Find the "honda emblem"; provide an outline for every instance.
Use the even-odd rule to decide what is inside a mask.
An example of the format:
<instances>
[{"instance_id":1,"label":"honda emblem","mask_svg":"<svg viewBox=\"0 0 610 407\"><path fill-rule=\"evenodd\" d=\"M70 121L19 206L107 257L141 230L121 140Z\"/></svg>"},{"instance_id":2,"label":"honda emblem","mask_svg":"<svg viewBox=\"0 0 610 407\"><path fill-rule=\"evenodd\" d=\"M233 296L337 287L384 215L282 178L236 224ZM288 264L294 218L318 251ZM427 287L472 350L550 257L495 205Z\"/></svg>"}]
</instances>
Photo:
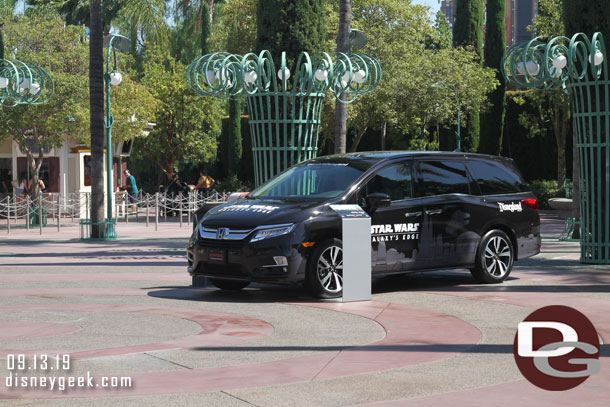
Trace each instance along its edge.
<instances>
[{"instance_id":1,"label":"honda emblem","mask_svg":"<svg viewBox=\"0 0 610 407\"><path fill-rule=\"evenodd\" d=\"M221 240L226 238L229 233L229 229L227 228L218 228L216 232L216 239L217 239Z\"/></svg>"}]
</instances>

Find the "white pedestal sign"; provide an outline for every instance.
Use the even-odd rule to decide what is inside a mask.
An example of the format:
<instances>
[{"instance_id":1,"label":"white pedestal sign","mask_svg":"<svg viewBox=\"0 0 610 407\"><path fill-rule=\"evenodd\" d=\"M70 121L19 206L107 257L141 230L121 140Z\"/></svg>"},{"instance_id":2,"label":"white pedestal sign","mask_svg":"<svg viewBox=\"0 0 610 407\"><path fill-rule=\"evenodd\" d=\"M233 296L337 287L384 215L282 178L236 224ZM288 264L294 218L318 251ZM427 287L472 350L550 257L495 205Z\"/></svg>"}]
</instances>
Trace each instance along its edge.
<instances>
[{"instance_id":1,"label":"white pedestal sign","mask_svg":"<svg viewBox=\"0 0 610 407\"><path fill-rule=\"evenodd\" d=\"M367 213L358 205L333 205L329 206L342 218L343 267L343 293L342 302L359 301L366 301L371 299L371 220Z\"/></svg>"}]
</instances>

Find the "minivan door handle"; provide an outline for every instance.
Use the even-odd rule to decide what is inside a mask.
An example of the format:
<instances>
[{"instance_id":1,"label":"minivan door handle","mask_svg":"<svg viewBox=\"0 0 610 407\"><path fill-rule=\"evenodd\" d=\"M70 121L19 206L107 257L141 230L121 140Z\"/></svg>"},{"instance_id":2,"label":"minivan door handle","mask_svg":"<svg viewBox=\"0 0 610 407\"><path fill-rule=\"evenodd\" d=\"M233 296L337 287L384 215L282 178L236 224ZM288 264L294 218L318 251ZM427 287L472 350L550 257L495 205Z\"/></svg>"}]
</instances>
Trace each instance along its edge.
<instances>
[{"instance_id":1,"label":"minivan door handle","mask_svg":"<svg viewBox=\"0 0 610 407\"><path fill-rule=\"evenodd\" d=\"M422 212L420 211L416 212L409 212L405 213L405 216L408 217L417 217L422 215Z\"/></svg>"},{"instance_id":2,"label":"minivan door handle","mask_svg":"<svg viewBox=\"0 0 610 407\"><path fill-rule=\"evenodd\" d=\"M437 215L441 213L442 213L442 209L436 209L432 210L426 210L425 213L429 215Z\"/></svg>"}]
</instances>

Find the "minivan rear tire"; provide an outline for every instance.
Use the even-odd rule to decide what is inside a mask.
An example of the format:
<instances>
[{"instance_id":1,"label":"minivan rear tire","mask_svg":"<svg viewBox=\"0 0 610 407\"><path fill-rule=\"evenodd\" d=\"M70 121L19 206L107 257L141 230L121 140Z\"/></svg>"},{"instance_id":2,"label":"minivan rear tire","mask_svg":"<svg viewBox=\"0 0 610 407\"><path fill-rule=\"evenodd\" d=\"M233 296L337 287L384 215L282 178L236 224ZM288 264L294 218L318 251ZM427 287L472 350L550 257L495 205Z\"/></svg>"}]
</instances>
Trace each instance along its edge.
<instances>
[{"instance_id":1,"label":"minivan rear tire","mask_svg":"<svg viewBox=\"0 0 610 407\"><path fill-rule=\"evenodd\" d=\"M475 266L471 271L472 276L480 283L494 284L503 282L510 274L514 260L514 248L511 240L504 231L498 229L494 229L487 232L482 238L477 251L475 262Z\"/></svg>"}]
</instances>

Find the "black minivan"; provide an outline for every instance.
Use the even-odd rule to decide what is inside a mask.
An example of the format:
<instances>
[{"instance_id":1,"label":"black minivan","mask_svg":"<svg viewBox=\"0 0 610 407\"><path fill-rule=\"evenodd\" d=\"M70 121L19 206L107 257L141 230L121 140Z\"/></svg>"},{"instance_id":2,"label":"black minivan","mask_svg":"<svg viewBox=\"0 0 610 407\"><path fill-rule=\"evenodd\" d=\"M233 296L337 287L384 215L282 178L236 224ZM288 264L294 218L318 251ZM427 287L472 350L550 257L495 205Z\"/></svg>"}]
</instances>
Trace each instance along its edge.
<instances>
[{"instance_id":1,"label":"black minivan","mask_svg":"<svg viewBox=\"0 0 610 407\"><path fill-rule=\"evenodd\" d=\"M343 267L340 217L329 207L334 204L358 204L371 216L371 234L362 238L371 240L373 276L441 269L469 269L476 280L485 283L500 283L508 277L514 261L539 254L541 245L538 199L525 187L522 177L509 158L457 152L372 152L326 156L299 163L271 179L245 196L209 210L195 228L187 249L188 271L197 287L205 276L220 289L238 290L253 282L291 283L304 282L317 297L332 298L341 296Z\"/></svg>"}]
</instances>

